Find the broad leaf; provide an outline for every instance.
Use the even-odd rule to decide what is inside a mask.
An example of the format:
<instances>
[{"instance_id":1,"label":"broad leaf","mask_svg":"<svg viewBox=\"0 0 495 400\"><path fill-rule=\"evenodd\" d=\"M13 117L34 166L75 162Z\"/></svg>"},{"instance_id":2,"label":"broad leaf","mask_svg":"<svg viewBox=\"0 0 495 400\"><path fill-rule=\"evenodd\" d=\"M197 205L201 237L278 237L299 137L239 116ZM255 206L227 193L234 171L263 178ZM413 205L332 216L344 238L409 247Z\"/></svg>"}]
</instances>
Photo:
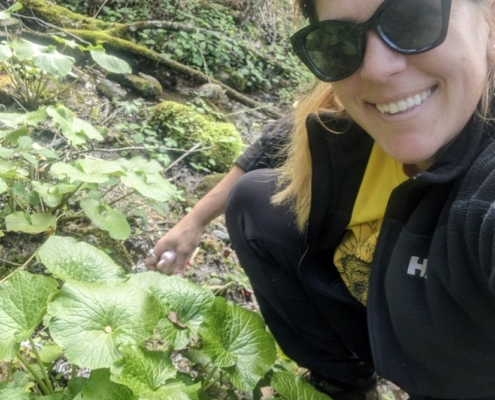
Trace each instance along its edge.
<instances>
[{"instance_id":1,"label":"broad leaf","mask_svg":"<svg viewBox=\"0 0 495 400\"><path fill-rule=\"evenodd\" d=\"M133 346L127 346L121 349L124 357L111 367L112 381L126 385L132 389L135 394L141 399L154 400L184 400L197 399L197 392L200 387L199 383L192 386L187 386L182 382L176 379L177 371L173 365L169 356L162 352L152 351L145 351Z\"/></svg>"},{"instance_id":2,"label":"broad leaf","mask_svg":"<svg viewBox=\"0 0 495 400\"><path fill-rule=\"evenodd\" d=\"M271 380L271 386L287 400L329 400L329 397L315 389L300 376L284 372L276 372Z\"/></svg>"},{"instance_id":3,"label":"broad leaf","mask_svg":"<svg viewBox=\"0 0 495 400\"><path fill-rule=\"evenodd\" d=\"M258 382L273 365L276 357L276 351L274 339L267 331L263 319L257 314L243 308L234 303L228 303L222 298L216 298L214 307L212 307L206 317L204 326L200 328L200 334L204 340L204 351L212 360L213 364L223 368L230 376L232 383L238 388L244 390L252 390Z\"/></svg>"},{"instance_id":4,"label":"broad leaf","mask_svg":"<svg viewBox=\"0 0 495 400\"><path fill-rule=\"evenodd\" d=\"M30 126L34 126L41 122L45 121L47 117L46 111L46 107L42 107L35 111L27 113L0 113L0 122L11 128L15 128L20 125L25 124Z\"/></svg>"},{"instance_id":5,"label":"broad leaf","mask_svg":"<svg viewBox=\"0 0 495 400\"><path fill-rule=\"evenodd\" d=\"M110 237L117 240L125 240L131 235L131 228L126 218L122 212L111 207L110 206L95 199L89 198L85 198L80 201L80 204L85 213L95 225L109 233Z\"/></svg>"},{"instance_id":6,"label":"broad leaf","mask_svg":"<svg viewBox=\"0 0 495 400\"><path fill-rule=\"evenodd\" d=\"M118 349L121 345L132 344L140 345L151 336L159 318L158 306L155 299L148 293L128 282L111 285L90 283L71 281L66 283L49 306L49 314L52 318L50 324L50 332L55 342L63 348L69 361L83 367L95 369L109 367L122 356Z\"/></svg>"},{"instance_id":7,"label":"broad leaf","mask_svg":"<svg viewBox=\"0 0 495 400\"><path fill-rule=\"evenodd\" d=\"M29 338L40 323L47 310L47 303L52 296L56 293L58 285L56 281L50 278L38 275L34 275L23 271L18 271L11 276L6 282L0 283L0 361L11 361L15 356L19 349L19 343Z\"/></svg>"},{"instance_id":8,"label":"broad leaf","mask_svg":"<svg viewBox=\"0 0 495 400\"><path fill-rule=\"evenodd\" d=\"M72 145L78 145L86 143L87 139L93 139L101 142L104 138L97 129L87 122L79 118L70 110L62 105L55 106L50 106L46 109L46 113L56 122L60 125L63 134Z\"/></svg>"},{"instance_id":9,"label":"broad leaf","mask_svg":"<svg viewBox=\"0 0 495 400\"><path fill-rule=\"evenodd\" d=\"M57 79L66 75L70 72L75 61L72 57L66 56L60 53L53 47L42 46L25 40L17 40L12 44L15 55L21 60L19 61L32 60L33 64L45 72Z\"/></svg>"},{"instance_id":10,"label":"broad leaf","mask_svg":"<svg viewBox=\"0 0 495 400\"><path fill-rule=\"evenodd\" d=\"M128 173L132 172L149 174L160 173L164 168L155 160L148 160L142 157L135 157L129 160L120 158L122 159L116 160L121 166L124 171Z\"/></svg>"},{"instance_id":11,"label":"broad leaf","mask_svg":"<svg viewBox=\"0 0 495 400\"><path fill-rule=\"evenodd\" d=\"M122 74L131 74L132 70L127 62L114 56L108 54L103 50L94 50L90 51L91 56L96 63L106 70L113 73Z\"/></svg>"},{"instance_id":12,"label":"broad leaf","mask_svg":"<svg viewBox=\"0 0 495 400\"><path fill-rule=\"evenodd\" d=\"M5 220L7 231L24 232L24 233L37 234L48 230L56 226L57 220L53 215L45 213L30 214L19 211L8 215Z\"/></svg>"},{"instance_id":13,"label":"broad leaf","mask_svg":"<svg viewBox=\"0 0 495 400\"><path fill-rule=\"evenodd\" d=\"M53 275L65 281L74 280L86 282L90 283L95 282L113 282L124 281L126 278L124 270L113 262L110 257L103 252L88 244L81 242L77 242L75 239L67 237L51 236L43 245L38 252L38 256L40 260Z\"/></svg>"},{"instance_id":14,"label":"broad leaf","mask_svg":"<svg viewBox=\"0 0 495 400\"><path fill-rule=\"evenodd\" d=\"M44 203L50 207L54 207L60 204L62 200L64 194L70 193L74 191L76 187L75 185L67 184L60 183L55 185L48 183L44 183L37 181L32 182L33 189L37 192L44 202Z\"/></svg>"},{"instance_id":15,"label":"broad leaf","mask_svg":"<svg viewBox=\"0 0 495 400\"><path fill-rule=\"evenodd\" d=\"M29 174L27 170L18 167L13 161L0 159L0 178L13 179L21 179L25 180L25 179Z\"/></svg>"},{"instance_id":16,"label":"broad leaf","mask_svg":"<svg viewBox=\"0 0 495 400\"><path fill-rule=\"evenodd\" d=\"M177 196L177 188L167 180L157 173L153 174L140 173L130 172L121 178L122 183L127 186L137 190L142 195L157 201L165 202L166 201Z\"/></svg>"},{"instance_id":17,"label":"broad leaf","mask_svg":"<svg viewBox=\"0 0 495 400\"><path fill-rule=\"evenodd\" d=\"M23 388L14 385L14 384L9 383L7 384L0 384L0 399L11 400L30 400L30 393Z\"/></svg>"},{"instance_id":18,"label":"broad leaf","mask_svg":"<svg viewBox=\"0 0 495 400\"><path fill-rule=\"evenodd\" d=\"M196 334L204 318L205 314L213 305L215 300L214 296L211 292L183 279L176 276L172 276L165 279L161 279L152 289L160 304L163 314L167 317L160 321L159 328L163 338L175 348L184 348L189 342L189 330Z\"/></svg>"},{"instance_id":19,"label":"broad leaf","mask_svg":"<svg viewBox=\"0 0 495 400\"><path fill-rule=\"evenodd\" d=\"M50 171L51 174L59 178L67 177L70 181L75 182L96 183L101 184L106 182L115 175L119 175L120 171L120 167L118 165L111 161L88 159L81 159L69 164L67 164L62 162L54 163Z\"/></svg>"},{"instance_id":20,"label":"broad leaf","mask_svg":"<svg viewBox=\"0 0 495 400\"><path fill-rule=\"evenodd\" d=\"M115 383L110 380L110 373L108 369L98 369L92 371L88 380L78 395L73 400L133 400L134 398L131 390L125 386Z\"/></svg>"},{"instance_id":21,"label":"broad leaf","mask_svg":"<svg viewBox=\"0 0 495 400\"><path fill-rule=\"evenodd\" d=\"M0 44L0 63L2 63L8 60L12 57L13 54L11 49L10 48L7 44ZM0 16L0 20L2 19ZM1 16L1 11L0 14Z\"/></svg>"},{"instance_id":22,"label":"broad leaf","mask_svg":"<svg viewBox=\"0 0 495 400\"><path fill-rule=\"evenodd\" d=\"M4 182L6 181L0 178L0 194L7 191L8 190L8 186L6 182Z\"/></svg>"}]
</instances>

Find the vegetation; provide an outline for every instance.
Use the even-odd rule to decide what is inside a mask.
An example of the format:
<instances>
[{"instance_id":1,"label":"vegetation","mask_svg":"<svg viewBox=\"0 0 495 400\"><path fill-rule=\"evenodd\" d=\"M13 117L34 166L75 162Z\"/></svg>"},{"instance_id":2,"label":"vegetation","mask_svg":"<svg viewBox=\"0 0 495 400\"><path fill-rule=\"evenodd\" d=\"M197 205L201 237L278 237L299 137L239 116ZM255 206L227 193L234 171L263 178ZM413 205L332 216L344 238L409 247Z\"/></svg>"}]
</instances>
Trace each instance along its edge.
<instances>
[{"instance_id":1,"label":"vegetation","mask_svg":"<svg viewBox=\"0 0 495 400\"><path fill-rule=\"evenodd\" d=\"M96 100L86 90L105 78L145 83L135 77L141 72L154 74L160 82L148 97L160 96L156 88L182 78L222 84L220 92L275 116L275 107L290 105L292 88L307 81L292 57L288 57L282 40L288 8L284 1L266 15L268 2L220 0L216 2L157 0L66 1L50 6L43 0L23 0L0 12L0 22L15 15L31 27L8 35L0 45L0 95L4 104L0 117L0 252L5 255L7 243L17 243L0 262L0 399L90 400L139 399L262 399L262 387L271 386L279 399L326 399L303 381L296 366L278 351L259 314L227 300L229 288L238 287L244 297L250 297L249 283L233 264L222 279L212 273L208 280L218 282L214 290L183 279L122 268L131 256L130 239L144 236L142 229L147 213L174 221L183 208L184 190L169 173L180 164L189 174L228 170L243 147L242 138L222 110L222 98L213 100L196 95L184 105L175 102L137 98ZM204 246L227 263L226 249L207 242ZM273 105L250 100L245 94L263 98L268 90L272 93ZM110 241L94 240L96 232L104 232ZM56 369L60 362L70 365L65 374ZM133 265L143 254L134 254ZM143 246L150 248L150 236Z\"/></svg>"}]
</instances>

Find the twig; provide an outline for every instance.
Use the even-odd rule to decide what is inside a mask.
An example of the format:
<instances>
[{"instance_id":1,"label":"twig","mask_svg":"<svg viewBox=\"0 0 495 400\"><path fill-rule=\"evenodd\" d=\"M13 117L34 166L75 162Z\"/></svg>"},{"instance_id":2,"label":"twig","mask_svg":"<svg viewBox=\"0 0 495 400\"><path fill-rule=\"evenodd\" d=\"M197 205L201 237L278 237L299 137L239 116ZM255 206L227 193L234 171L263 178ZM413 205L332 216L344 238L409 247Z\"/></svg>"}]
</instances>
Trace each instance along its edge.
<instances>
[{"instance_id":1,"label":"twig","mask_svg":"<svg viewBox=\"0 0 495 400\"><path fill-rule=\"evenodd\" d=\"M97 17L101 11L108 1L109 0L105 0L97 11L93 16L93 18L97 18Z\"/></svg>"},{"instance_id":2,"label":"twig","mask_svg":"<svg viewBox=\"0 0 495 400\"><path fill-rule=\"evenodd\" d=\"M40 249L39 247L29 258L26 262L19 267L17 268L5 277L0 280L0 283L2 283L8 280L15 272L20 271L26 268L34 257L35 257Z\"/></svg>"},{"instance_id":3,"label":"twig","mask_svg":"<svg viewBox=\"0 0 495 400\"><path fill-rule=\"evenodd\" d=\"M183 159L192 153L196 151L201 147L202 143L200 142L199 142L194 145L194 146L181 156L169 165L164 171L165 172L169 171L171 168L177 164Z\"/></svg>"}]
</instances>

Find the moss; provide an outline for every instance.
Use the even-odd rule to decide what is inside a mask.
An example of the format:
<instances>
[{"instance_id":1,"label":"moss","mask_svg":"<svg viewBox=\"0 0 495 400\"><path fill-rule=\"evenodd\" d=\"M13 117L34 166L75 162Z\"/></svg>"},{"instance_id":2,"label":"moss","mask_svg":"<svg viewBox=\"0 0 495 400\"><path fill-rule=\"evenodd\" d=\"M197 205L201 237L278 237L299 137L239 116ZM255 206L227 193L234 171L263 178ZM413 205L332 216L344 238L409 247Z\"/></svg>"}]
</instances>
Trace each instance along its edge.
<instances>
[{"instance_id":1,"label":"moss","mask_svg":"<svg viewBox=\"0 0 495 400\"><path fill-rule=\"evenodd\" d=\"M20 2L23 6L22 12L30 16L32 11L37 15L42 17L46 21L56 25L60 25L66 27L73 27L78 26L87 29L106 29L111 26L115 27L115 24L111 25L109 23L75 13L64 7L51 3L49 3L45 0L20 0Z\"/></svg>"},{"instance_id":2,"label":"moss","mask_svg":"<svg viewBox=\"0 0 495 400\"><path fill-rule=\"evenodd\" d=\"M151 122L161 134L177 141L179 148L186 149L193 147L196 143L201 142L205 150L190 155L188 160L217 172L224 172L230 170L234 161L243 149L243 145L241 137L233 124L216 121L212 118L194 111L190 106L168 101L164 101L151 110Z\"/></svg>"},{"instance_id":3,"label":"moss","mask_svg":"<svg viewBox=\"0 0 495 400\"><path fill-rule=\"evenodd\" d=\"M150 98L159 97L163 92L162 88L158 81L156 82L134 75L126 75L124 84L132 89L137 93L145 98Z\"/></svg>"}]
</instances>

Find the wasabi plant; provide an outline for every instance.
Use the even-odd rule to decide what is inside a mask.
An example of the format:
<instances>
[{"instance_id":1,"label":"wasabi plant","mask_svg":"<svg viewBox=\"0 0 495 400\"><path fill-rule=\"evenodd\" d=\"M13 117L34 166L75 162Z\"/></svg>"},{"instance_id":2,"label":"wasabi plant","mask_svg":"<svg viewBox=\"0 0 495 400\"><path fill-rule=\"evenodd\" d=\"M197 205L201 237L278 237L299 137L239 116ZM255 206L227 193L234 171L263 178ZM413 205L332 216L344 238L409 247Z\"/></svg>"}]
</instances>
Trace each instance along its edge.
<instances>
[{"instance_id":1,"label":"wasabi plant","mask_svg":"<svg viewBox=\"0 0 495 400\"><path fill-rule=\"evenodd\" d=\"M10 363L10 373L6 383L0 384L0 398L5 399L110 400L157 399L210 399L209 390L215 384L257 394L264 377L273 375L272 384L287 399L325 399L293 374L272 373L276 358L275 342L260 316L179 277L170 277L151 272L128 275L103 252L89 245L67 237L51 236L40 249L37 259L49 270L50 276L35 275L25 271L17 271L7 281L0 283L0 361ZM65 358L72 366L72 375L67 383L52 372L55 360ZM188 367L180 372L173 361L179 354L188 361ZM91 371L87 377L78 376L82 368ZM21 380L19 374L21 365L26 370Z\"/></svg>"}]
</instances>

